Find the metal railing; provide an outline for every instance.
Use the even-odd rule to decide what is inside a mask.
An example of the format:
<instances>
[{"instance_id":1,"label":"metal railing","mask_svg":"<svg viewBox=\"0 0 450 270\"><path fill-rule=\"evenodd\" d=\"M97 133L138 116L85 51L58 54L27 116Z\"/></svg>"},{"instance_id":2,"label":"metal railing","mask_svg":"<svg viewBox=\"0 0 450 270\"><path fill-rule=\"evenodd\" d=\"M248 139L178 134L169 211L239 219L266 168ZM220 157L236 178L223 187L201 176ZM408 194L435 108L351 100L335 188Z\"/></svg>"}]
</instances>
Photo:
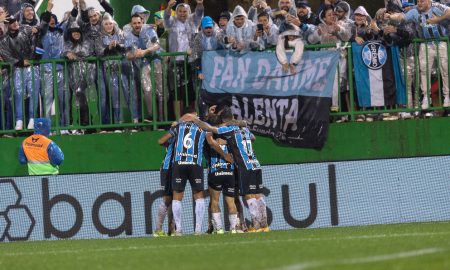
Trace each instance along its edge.
<instances>
[{"instance_id":1,"label":"metal railing","mask_svg":"<svg viewBox=\"0 0 450 270\"><path fill-rule=\"evenodd\" d=\"M55 59L35 61L30 61L31 66L27 68L17 68L5 63L0 63L1 72L0 79L1 92L0 133L31 132L26 128L30 118L47 117L52 120L52 131L57 133L62 130L88 130L95 132L121 129L125 130L146 129L155 130L169 125L180 116L183 107L195 105L201 84L189 65L187 53L179 53L162 53L138 61L130 61L122 57L91 57L77 61L69 61L65 59ZM343 82L341 74L344 70L338 65L337 81L337 108L330 113L334 117L348 117L348 121L354 121L361 115L380 115L386 113L396 114L402 112L418 113L422 111L420 102L422 95L420 85L424 83L420 78L431 73L432 66L428 57L431 50L438 62L436 72L432 77L426 76L426 98L429 104L433 103L439 106L428 107L428 111L443 111L442 101L444 83L448 77L448 62L440 64L444 60L438 47L446 48L447 60L449 54L448 37L440 40L415 40L412 44L413 55L408 55L407 49L402 49L403 75L405 82L404 94L412 96L407 105L401 105L367 108L359 107L356 99L357 91L355 86L352 47L350 43L336 44L309 45L304 48L310 50L340 49L346 57L339 63L346 63L347 80ZM437 93L431 93L432 79L436 80L438 86ZM16 120L23 120L23 130L15 130ZM447 67L446 75L441 76L443 64ZM340 91L344 83L348 86L348 91ZM414 70L408 69L411 64L413 59ZM435 102L431 102L432 95L436 97Z\"/></svg>"}]
</instances>

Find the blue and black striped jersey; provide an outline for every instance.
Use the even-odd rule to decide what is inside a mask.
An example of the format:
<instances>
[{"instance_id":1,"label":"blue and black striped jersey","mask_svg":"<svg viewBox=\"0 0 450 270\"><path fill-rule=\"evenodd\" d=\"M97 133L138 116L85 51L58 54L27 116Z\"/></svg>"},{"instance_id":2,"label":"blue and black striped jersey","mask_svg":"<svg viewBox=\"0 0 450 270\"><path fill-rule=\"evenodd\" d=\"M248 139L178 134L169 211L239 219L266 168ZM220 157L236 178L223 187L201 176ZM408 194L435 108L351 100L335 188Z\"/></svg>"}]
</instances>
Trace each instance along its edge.
<instances>
[{"instance_id":1,"label":"blue and black striped jersey","mask_svg":"<svg viewBox=\"0 0 450 270\"><path fill-rule=\"evenodd\" d=\"M173 157L174 139L174 137L173 137L168 140L166 150L166 154L163 160L161 167L162 170L167 170L171 169Z\"/></svg>"},{"instance_id":2,"label":"blue and black striped jersey","mask_svg":"<svg viewBox=\"0 0 450 270\"><path fill-rule=\"evenodd\" d=\"M234 169L234 164L230 163L223 159L223 157L215 151L212 147L208 147L208 153L207 157L208 163L208 173L214 173L218 171L233 171ZM230 153L229 149L227 145L220 145L221 149L223 150L225 154Z\"/></svg>"},{"instance_id":3,"label":"blue and black striped jersey","mask_svg":"<svg viewBox=\"0 0 450 270\"><path fill-rule=\"evenodd\" d=\"M254 170L260 168L260 164L256 157L252 147L252 135L248 128L241 128L237 126L226 126L218 128L218 134L223 135L226 139L231 150L233 154L234 160L238 167L239 168L245 168L248 170Z\"/></svg>"},{"instance_id":4,"label":"blue and black striped jersey","mask_svg":"<svg viewBox=\"0 0 450 270\"><path fill-rule=\"evenodd\" d=\"M184 165L194 164L202 166L202 162L203 148L206 133L202 129L192 122L181 122L174 128L170 130L170 132L175 140L174 143L174 162Z\"/></svg>"}]
</instances>

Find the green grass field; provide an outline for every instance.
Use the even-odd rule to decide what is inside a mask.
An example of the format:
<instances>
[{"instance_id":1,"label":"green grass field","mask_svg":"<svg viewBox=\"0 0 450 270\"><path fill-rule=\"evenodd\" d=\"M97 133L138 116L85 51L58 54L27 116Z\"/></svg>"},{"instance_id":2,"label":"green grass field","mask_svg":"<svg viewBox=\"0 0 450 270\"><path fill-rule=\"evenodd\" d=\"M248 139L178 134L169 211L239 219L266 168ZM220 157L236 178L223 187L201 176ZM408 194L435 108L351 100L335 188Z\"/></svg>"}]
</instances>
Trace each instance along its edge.
<instances>
[{"instance_id":1,"label":"green grass field","mask_svg":"<svg viewBox=\"0 0 450 270\"><path fill-rule=\"evenodd\" d=\"M308 229L280 231L258 234L186 236L180 237L93 240L4 243L0 244L0 270L24 269L115 269L119 270L130 269L196 269L256 269L260 270L351 269L450 269L450 221L439 223L422 223L322 229Z\"/></svg>"}]
</instances>

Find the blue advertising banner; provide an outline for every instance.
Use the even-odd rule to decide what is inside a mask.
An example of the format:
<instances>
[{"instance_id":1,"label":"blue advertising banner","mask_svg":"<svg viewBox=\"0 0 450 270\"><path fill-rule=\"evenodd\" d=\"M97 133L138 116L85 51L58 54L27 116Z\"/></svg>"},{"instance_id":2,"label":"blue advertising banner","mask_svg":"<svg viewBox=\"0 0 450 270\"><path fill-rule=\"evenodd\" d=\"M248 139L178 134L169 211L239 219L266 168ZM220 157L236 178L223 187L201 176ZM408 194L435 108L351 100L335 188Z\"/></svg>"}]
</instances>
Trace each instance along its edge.
<instances>
[{"instance_id":1,"label":"blue advertising banner","mask_svg":"<svg viewBox=\"0 0 450 270\"><path fill-rule=\"evenodd\" d=\"M258 134L270 136L279 142L295 147L314 148L321 149L325 143L327 135L332 92L339 60L339 50L327 50L325 51L305 51L301 61L295 68L295 72L283 72L282 68L273 52L250 52L243 54L226 51L209 51L203 53L202 66L205 77L201 94L202 101L208 105L230 105L237 120L245 119L249 124L250 130Z\"/></svg>"},{"instance_id":2,"label":"blue advertising banner","mask_svg":"<svg viewBox=\"0 0 450 270\"><path fill-rule=\"evenodd\" d=\"M264 191L268 208L268 217L271 229L278 230L297 228L313 228L355 226L415 222L450 221L450 157L420 158L324 163L271 166L263 166L263 175ZM78 239L121 237L145 237L151 235L155 226L156 213L163 196L160 186L159 172L135 172L125 173L66 175L43 177L27 177L0 179L0 241ZM183 209L182 221L184 233L192 233L194 228L194 213L192 196L188 186L182 203ZM207 219L205 215L204 232L207 228Z\"/></svg>"}]
</instances>

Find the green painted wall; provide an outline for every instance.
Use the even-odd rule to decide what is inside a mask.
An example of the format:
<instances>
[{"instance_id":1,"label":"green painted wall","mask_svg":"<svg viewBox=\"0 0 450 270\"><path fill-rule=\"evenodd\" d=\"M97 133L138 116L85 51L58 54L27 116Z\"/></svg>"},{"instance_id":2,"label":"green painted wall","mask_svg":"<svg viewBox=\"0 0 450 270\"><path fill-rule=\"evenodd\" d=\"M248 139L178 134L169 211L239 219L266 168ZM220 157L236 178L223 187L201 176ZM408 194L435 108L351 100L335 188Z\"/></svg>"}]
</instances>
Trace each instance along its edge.
<instances>
[{"instance_id":1,"label":"green painted wall","mask_svg":"<svg viewBox=\"0 0 450 270\"><path fill-rule=\"evenodd\" d=\"M258 137L254 145L255 152L263 165L276 164L373 159L441 155L450 155L450 118L434 118L436 119L385 122L331 124L327 143L322 151L306 149L291 148L275 144L270 138ZM158 170L164 155L164 149L156 144L156 140L165 132L143 132L139 133L115 134L100 134L80 136L56 136L51 138L60 145L64 152L66 159L60 170L62 174L126 171ZM22 176L27 174L26 166L19 165L17 159L18 147L24 138L15 138L11 139L0 139L0 176Z\"/></svg>"}]
</instances>

